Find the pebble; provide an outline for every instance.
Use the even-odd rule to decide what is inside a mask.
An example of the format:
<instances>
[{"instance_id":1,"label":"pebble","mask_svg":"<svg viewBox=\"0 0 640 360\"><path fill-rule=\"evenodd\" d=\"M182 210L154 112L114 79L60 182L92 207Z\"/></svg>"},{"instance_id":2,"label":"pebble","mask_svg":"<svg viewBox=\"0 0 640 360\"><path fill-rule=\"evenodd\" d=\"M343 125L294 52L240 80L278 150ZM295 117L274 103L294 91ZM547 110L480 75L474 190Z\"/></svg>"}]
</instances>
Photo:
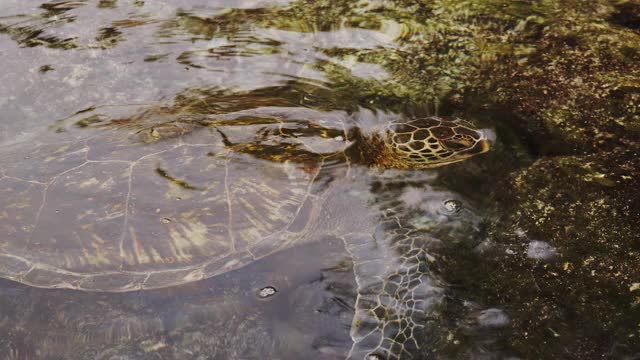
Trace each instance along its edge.
<instances>
[{"instance_id":1,"label":"pebble","mask_svg":"<svg viewBox=\"0 0 640 360\"><path fill-rule=\"evenodd\" d=\"M505 326L509 323L509 319L507 315L501 310L496 308L491 308L481 312L477 319L479 325L485 327L501 327Z\"/></svg>"},{"instance_id":2,"label":"pebble","mask_svg":"<svg viewBox=\"0 0 640 360\"><path fill-rule=\"evenodd\" d=\"M556 255L556 250L552 246L546 242L542 241L534 240L529 243L527 251L527 257L532 258L530 259L547 260L552 258Z\"/></svg>"},{"instance_id":3,"label":"pebble","mask_svg":"<svg viewBox=\"0 0 640 360\"><path fill-rule=\"evenodd\" d=\"M443 204L446 211L450 213L455 213L459 212L462 208L463 206L461 202L457 200L445 200Z\"/></svg>"},{"instance_id":4,"label":"pebble","mask_svg":"<svg viewBox=\"0 0 640 360\"><path fill-rule=\"evenodd\" d=\"M261 289L260 290L258 294L258 297L262 299L265 299L270 297L276 294L277 292L276 288L272 286L268 286Z\"/></svg>"}]
</instances>

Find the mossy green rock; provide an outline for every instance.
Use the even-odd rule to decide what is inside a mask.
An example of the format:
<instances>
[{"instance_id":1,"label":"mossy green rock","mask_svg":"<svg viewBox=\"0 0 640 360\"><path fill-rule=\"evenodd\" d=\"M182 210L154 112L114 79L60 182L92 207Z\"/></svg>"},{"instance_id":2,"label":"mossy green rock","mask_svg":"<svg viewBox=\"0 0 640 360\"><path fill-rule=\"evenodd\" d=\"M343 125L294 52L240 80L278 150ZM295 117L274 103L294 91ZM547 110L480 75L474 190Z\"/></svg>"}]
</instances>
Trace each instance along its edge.
<instances>
[{"instance_id":1,"label":"mossy green rock","mask_svg":"<svg viewBox=\"0 0 640 360\"><path fill-rule=\"evenodd\" d=\"M637 151L617 149L611 152L592 155L550 158L539 160L530 167L514 174L495 195L494 215L487 219L487 240L474 249L456 249L449 254L450 258L445 271L449 280L460 285L462 297L475 300L482 304L506 309L511 318L510 328L495 347L512 351L518 356L529 359L554 359L562 353L566 359L596 359L606 355L616 359L636 355L640 344L640 255L640 212L640 155ZM474 336L458 328L456 337L473 341Z\"/></svg>"}]
</instances>

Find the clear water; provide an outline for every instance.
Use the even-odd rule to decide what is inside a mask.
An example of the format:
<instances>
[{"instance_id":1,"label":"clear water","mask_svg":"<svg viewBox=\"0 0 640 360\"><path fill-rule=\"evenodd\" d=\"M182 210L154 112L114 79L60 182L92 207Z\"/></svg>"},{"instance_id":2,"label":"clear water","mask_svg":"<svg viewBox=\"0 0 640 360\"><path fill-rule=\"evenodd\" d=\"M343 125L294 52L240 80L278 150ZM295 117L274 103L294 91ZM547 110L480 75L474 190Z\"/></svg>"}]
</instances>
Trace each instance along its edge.
<instances>
[{"instance_id":1,"label":"clear water","mask_svg":"<svg viewBox=\"0 0 640 360\"><path fill-rule=\"evenodd\" d=\"M60 1L56 2L1 0L0 9L0 157L6 167L0 174L19 172L20 160L28 161L30 144L101 138L106 130L116 129L125 143L131 134L154 134L178 116L217 116L241 127L229 136L239 143L255 135L262 126L231 116L240 111L261 118L297 119L324 124L329 131L292 132L291 136L328 152L342 149L338 136L348 137L345 128L367 130L393 120L434 115L462 116L484 130L492 140L492 151L460 163L429 170L364 174L353 182L366 185L370 204L392 203L408 210L411 226L434 238L432 270L444 295L429 321L429 331L420 334L420 348L411 355L419 359L483 359L638 358L638 305L614 305L625 301L615 291L594 300L617 315L611 323L584 320L580 304L563 301L563 273L558 284L545 286L545 265L555 264L559 254L549 239L533 239L513 228L520 245L497 247L503 256L519 255L518 266L498 260L488 227L496 217L496 184L538 159L542 151L512 125L510 108L495 106L466 93L458 75L472 70L464 55L471 45L463 39L475 29L460 15L441 25L423 21L421 7L406 1L330 1L308 2L238 0ZM0 359L345 359L352 343L350 332L356 305L357 288L352 261L340 240L328 236L285 249L227 273L184 285L120 293L39 288L0 279ZM438 6L455 8L459 15L486 6L518 18L544 15L547 4L532 6L485 1L462 1ZM507 274L513 271L515 293L503 298L498 289L509 287ZM460 43L438 44L441 34L460 33ZM266 172L257 156L248 161L256 176ZM622 288L638 285L637 271L630 270ZM439 56L421 56L414 51L417 43ZM188 127L189 134L204 134L207 126ZM260 290L274 286L274 295L261 299ZM539 317L547 317L543 326L527 327ZM275 153L287 148L288 139L273 149ZM277 107L276 113L266 113L266 107ZM562 268L572 255L556 264ZM25 153L23 159L16 155L15 148ZM540 306L539 297L549 300Z\"/></svg>"}]
</instances>

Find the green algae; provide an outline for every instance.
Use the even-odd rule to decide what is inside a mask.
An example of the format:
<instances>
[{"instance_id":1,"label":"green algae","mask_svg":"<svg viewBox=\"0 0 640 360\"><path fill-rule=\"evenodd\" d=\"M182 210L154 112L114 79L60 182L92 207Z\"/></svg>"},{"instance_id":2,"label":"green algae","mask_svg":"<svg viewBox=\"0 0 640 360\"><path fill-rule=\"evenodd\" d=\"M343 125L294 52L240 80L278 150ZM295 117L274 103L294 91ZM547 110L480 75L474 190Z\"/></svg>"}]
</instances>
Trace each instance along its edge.
<instances>
[{"instance_id":1,"label":"green algae","mask_svg":"<svg viewBox=\"0 0 640 360\"><path fill-rule=\"evenodd\" d=\"M560 354L569 359L596 358L608 353L611 359L632 356L640 344L640 331L637 321L640 317L640 294L634 287L640 277L640 235L637 221L640 217L640 196L636 190L640 184L638 153L632 150L618 149L607 154L561 157L539 160L530 167L516 172L500 184L503 191L494 192L495 205L486 220L486 241L475 248L451 249L444 271L459 288L459 296L506 309L512 319L511 326L502 336L499 344L493 344L525 358L556 358ZM527 248L532 241L545 241L555 250L553 256L546 260L527 257ZM466 347L444 347L454 354L477 345L483 341L464 329L458 329L455 337L467 340ZM461 313L465 310L454 306Z\"/></svg>"},{"instance_id":2,"label":"green algae","mask_svg":"<svg viewBox=\"0 0 640 360\"><path fill-rule=\"evenodd\" d=\"M640 58L640 37L632 17L628 19L620 14L638 10L635 2L583 1L552 2L458 1L425 1L347 2L335 1L298 1L285 8L240 9L228 10L207 18L185 12L178 14L177 26L202 39L210 39L221 33L227 36L239 33L251 25L299 32L328 31L347 27L381 31L393 35L399 46L373 49L341 48L319 49L333 59L355 61L380 65L391 74L390 80L380 82L380 86L356 86L385 97L391 92L410 104L427 103L433 108L445 110L458 107L497 107L513 109L512 125L518 127L535 141L543 153L573 153L598 149L608 149L638 134L640 119L640 71L636 65ZM336 65L316 64L336 80L353 85L353 78L348 71L336 70Z\"/></svg>"}]
</instances>

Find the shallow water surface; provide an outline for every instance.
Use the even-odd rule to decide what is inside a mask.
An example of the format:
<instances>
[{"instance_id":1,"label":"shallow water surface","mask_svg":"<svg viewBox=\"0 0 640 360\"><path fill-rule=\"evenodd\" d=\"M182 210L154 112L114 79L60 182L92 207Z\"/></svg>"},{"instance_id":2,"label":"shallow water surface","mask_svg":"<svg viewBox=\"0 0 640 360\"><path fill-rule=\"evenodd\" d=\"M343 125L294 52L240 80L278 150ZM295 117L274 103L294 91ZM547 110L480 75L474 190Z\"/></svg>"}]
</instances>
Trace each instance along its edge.
<instances>
[{"instance_id":1,"label":"shallow water surface","mask_svg":"<svg viewBox=\"0 0 640 360\"><path fill-rule=\"evenodd\" d=\"M541 108L519 84L508 102L499 100L507 91L492 82L498 70L510 74L538 66L534 48L548 42L541 24L556 26L560 5L494 1L369 1L267 1L131 0L29 1L7 0L0 2L0 282L0 358L15 359L479 359L637 358L640 333L636 233L621 231L618 237L629 251L611 261L608 248L567 244L561 232L597 224L598 205L621 196L634 205L623 207L621 224L629 224L637 201L615 186L635 174L632 152L612 151L622 168L607 173L585 165L578 148L561 142L563 130L543 132L544 142L516 119ZM391 125L431 116L464 119L431 124L431 138L466 134L466 142L446 143L450 152L427 160L447 163L415 170L388 159L374 140ZM548 200L546 169L556 166L567 179L568 199ZM584 203L594 204L591 220L546 216L567 206L569 217ZM605 321L584 319L591 307L616 315ZM616 104L636 95L630 85L620 88ZM515 33L532 43L528 44L505 45ZM414 123L409 139L422 141L418 132L424 123ZM527 227L529 215L537 228L554 230L553 235ZM634 35L633 15L622 30ZM619 282L594 275L609 271ZM534 195L521 190L530 178ZM608 21L621 29L614 11ZM580 201L583 193L604 195ZM592 275L577 276L580 265ZM509 64L509 50L519 59ZM554 165L552 156L567 156Z\"/></svg>"}]
</instances>

